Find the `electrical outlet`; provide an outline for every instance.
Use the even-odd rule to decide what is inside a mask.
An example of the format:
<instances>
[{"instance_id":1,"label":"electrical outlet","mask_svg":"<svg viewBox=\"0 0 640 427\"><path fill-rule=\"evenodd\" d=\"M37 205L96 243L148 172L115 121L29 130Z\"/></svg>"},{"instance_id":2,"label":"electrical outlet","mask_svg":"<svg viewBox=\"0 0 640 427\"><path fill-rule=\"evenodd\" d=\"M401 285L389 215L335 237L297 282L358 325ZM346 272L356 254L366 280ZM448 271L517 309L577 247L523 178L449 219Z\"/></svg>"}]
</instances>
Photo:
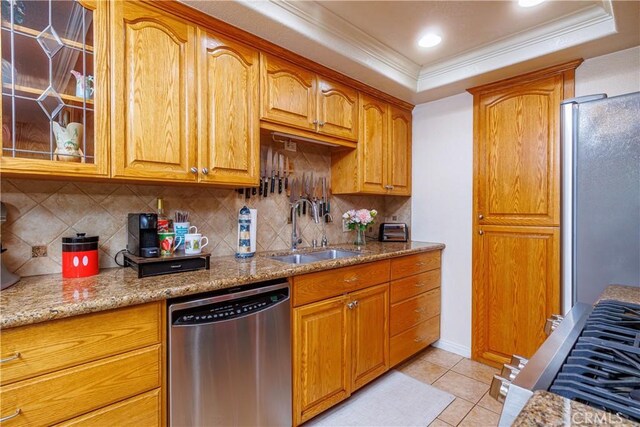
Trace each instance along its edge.
<instances>
[{"instance_id":1,"label":"electrical outlet","mask_svg":"<svg viewBox=\"0 0 640 427\"><path fill-rule=\"evenodd\" d=\"M287 151L296 152L297 150L297 144L294 142L290 140L288 140L284 142L284 149Z\"/></svg>"},{"instance_id":2,"label":"electrical outlet","mask_svg":"<svg viewBox=\"0 0 640 427\"><path fill-rule=\"evenodd\" d=\"M398 217L397 215L393 215L392 217L392 221L398 221Z\"/></svg>"},{"instance_id":3,"label":"electrical outlet","mask_svg":"<svg viewBox=\"0 0 640 427\"><path fill-rule=\"evenodd\" d=\"M41 246L32 246L31 257L33 258L42 257L46 257L48 256L47 251L47 246L43 245Z\"/></svg>"},{"instance_id":4,"label":"electrical outlet","mask_svg":"<svg viewBox=\"0 0 640 427\"><path fill-rule=\"evenodd\" d=\"M347 221L347 220L343 218L342 221L342 230L343 232L347 232L351 231L348 226Z\"/></svg>"},{"instance_id":5,"label":"electrical outlet","mask_svg":"<svg viewBox=\"0 0 640 427\"><path fill-rule=\"evenodd\" d=\"M368 229L368 232L371 233L373 232L373 228L371 225Z\"/></svg>"}]
</instances>

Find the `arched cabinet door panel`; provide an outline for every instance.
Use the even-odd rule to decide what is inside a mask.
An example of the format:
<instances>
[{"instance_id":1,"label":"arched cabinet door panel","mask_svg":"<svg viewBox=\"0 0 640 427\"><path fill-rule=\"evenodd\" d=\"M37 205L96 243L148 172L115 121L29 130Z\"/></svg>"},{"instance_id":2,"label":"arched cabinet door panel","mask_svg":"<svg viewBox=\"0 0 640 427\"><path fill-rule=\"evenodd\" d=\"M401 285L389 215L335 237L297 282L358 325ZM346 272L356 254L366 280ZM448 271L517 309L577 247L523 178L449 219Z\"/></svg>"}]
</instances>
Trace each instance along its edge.
<instances>
[{"instance_id":1,"label":"arched cabinet door panel","mask_svg":"<svg viewBox=\"0 0 640 427\"><path fill-rule=\"evenodd\" d=\"M356 90L347 86L319 77L318 88L318 120L319 122L318 131L323 134L356 141L358 136L358 94Z\"/></svg>"}]
</instances>

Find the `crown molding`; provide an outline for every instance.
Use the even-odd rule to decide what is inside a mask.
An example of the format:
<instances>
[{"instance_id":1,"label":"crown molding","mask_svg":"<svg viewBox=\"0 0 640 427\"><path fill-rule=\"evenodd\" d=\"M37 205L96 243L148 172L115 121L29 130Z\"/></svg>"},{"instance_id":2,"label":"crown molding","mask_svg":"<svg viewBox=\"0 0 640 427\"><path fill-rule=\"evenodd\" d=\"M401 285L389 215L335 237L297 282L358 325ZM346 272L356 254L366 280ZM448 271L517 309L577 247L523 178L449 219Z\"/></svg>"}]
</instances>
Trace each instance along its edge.
<instances>
[{"instance_id":1,"label":"crown molding","mask_svg":"<svg viewBox=\"0 0 640 427\"><path fill-rule=\"evenodd\" d=\"M532 29L453 57L434 65L423 68L418 77L417 88L418 93L505 67L616 33L616 26L614 17L612 12L610 0L603 2L604 7L596 6L556 20Z\"/></svg>"}]
</instances>

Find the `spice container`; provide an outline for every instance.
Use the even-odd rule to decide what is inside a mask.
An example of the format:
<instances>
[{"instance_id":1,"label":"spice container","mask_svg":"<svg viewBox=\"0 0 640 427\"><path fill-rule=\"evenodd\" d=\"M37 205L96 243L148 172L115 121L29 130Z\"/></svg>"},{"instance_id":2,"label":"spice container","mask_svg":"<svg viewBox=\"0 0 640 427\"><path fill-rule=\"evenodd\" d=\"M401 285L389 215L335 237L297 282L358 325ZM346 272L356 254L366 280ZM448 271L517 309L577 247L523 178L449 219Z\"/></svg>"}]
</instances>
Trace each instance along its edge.
<instances>
[{"instance_id":1,"label":"spice container","mask_svg":"<svg viewBox=\"0 0 640 427\"><path fill-rule=\"evenodd\" d=\"M76 237L62 237L62 276L65 278L75 278L92 276L98 274L99 269L98 250L98 246L99 236L88 236L84 233L77 233Z\"/></svg>"}]
</instances>

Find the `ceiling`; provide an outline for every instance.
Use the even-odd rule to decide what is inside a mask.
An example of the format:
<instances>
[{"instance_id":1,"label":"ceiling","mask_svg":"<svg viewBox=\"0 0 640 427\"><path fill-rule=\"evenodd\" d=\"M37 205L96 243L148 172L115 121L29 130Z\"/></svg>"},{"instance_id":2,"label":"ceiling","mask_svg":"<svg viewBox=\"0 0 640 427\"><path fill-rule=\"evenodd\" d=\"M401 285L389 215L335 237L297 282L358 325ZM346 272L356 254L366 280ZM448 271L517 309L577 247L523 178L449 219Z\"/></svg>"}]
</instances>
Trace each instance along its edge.
<instances>
[{"instance_id":1,"label":"ceiling","mask_svg":"<svg viewBox=\"0 0 640 427\"><path fill-rule=\"evenodd\" d=\"M496 1L335 1L249 0L225 1L182 0L188 5L406 101L417 104L462 92L467 88L577 58L588 58L640 45L640 0L614 0L596 1L583 0L563 1L550 0L532 8L521 8L514 0ZM427 31L435 31L442 35L443 43L433 48L419 48L416 41Z\"/></svg>"}]
</instances>

